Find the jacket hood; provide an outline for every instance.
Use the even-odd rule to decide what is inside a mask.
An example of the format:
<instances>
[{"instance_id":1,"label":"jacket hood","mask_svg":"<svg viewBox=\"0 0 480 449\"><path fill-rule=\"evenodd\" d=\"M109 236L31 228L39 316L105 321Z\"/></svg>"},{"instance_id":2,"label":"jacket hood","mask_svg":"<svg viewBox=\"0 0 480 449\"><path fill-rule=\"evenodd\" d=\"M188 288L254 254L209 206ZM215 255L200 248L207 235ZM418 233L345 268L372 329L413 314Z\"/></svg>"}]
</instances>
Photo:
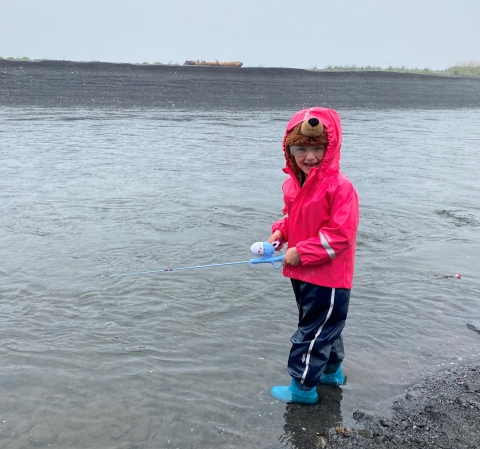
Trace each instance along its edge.
<instances>
[{"instance_id":1,"label":"jacket hood","mask_svg":"<svg viewBox=\"0 0 480 449\"><path fill-rule=\"evenodd\" d=\"M323 125L327 132L328 142L324 158L320 167L311 170L309 176L315 175L320 179L328 177L338 173L340 170L340 152L342 140L342 129L339 115L335 110L319 107L314 107L301 110L295 113L287 125L282 144L286 161L286 165L284 172L294 175L299 171L295 169L289 156L289 150L285 144L287 136L295 126L311 118L317 118Z\"/></svg>"}]
</instances>

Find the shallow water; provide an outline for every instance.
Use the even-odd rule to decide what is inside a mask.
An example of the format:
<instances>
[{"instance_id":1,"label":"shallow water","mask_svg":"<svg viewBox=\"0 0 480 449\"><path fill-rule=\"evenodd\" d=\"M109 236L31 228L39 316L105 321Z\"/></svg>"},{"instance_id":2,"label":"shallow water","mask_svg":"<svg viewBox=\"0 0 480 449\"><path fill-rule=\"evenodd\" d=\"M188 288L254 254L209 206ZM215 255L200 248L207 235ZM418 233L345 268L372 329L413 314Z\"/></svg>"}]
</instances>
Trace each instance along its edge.
<instances>
[{"instance_id":1,"label":"shallow water","mask_svg":"<svg viewBox=\"0 0 480 449\"><path fill-rule=\"evenodd\" d=\"M0 295L1 363L0 370L0 446L184 448L306 447L315 434L340 422L352 426L354 409L387 413L391 399L428 373L479 355L478 335L467 328L467 323L479 322L480 210L480 110L424 110L340 111L344 128L342 169L357 187L361 202L355 281L345 332L347 385L342 389L321 388L321 402L314 407L286 406L270 399L270 386L288 381L286 362L297 313L289 282L270 266L243 265L143 276L104 278L100 275L250 259L250 244L268 238L271 222L280 217L282 172L281 136L292 111L199 111L131 109L4 108L0 108Z\"/></svg>"}]
</instances>

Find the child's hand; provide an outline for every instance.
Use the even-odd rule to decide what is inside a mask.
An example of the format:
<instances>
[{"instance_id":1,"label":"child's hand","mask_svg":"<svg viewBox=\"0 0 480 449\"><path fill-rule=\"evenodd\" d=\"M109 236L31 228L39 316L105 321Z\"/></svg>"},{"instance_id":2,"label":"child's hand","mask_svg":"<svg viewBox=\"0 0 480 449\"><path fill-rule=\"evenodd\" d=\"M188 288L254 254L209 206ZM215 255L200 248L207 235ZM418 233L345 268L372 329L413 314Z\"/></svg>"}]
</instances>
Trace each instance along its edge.
<instances>
[{"instance_id":1,"label":"child's hand","mask_svg":"<svg viewBox=\"0 0 480 449\"><path fill-rule=\"evenodd\" d=\"M283 246L283 242L282 244L283 239L283 235L281 231L277 230L269 237L268 242L268 243L272 243L272 244L276 242L280 244L276 245L274 245L276 251L279 251Z\"/></svg>"},{"instance_id":2,"label":"child's hand","mask_svg":"<svg viewBox=\"0 0 480 449\"><path fill-rule=\"evenodd\" d=\"M295 247L288 249L283 260L283 266L288 266L286 265L295 266L301 264L301 260L299 255Z\"/></svg>"},{"instance_id":3,"label":"child's hand","mask_svg":"<svg viewBox=\"0 0 480 449\"><path fill-rule=\"evenodd\" d=\"M280 230L276 230L268 239L268 243L272 243L276 241L278 241L282 242L283 240L283 235L281 231Z\"/></svg>"}]
</instances>

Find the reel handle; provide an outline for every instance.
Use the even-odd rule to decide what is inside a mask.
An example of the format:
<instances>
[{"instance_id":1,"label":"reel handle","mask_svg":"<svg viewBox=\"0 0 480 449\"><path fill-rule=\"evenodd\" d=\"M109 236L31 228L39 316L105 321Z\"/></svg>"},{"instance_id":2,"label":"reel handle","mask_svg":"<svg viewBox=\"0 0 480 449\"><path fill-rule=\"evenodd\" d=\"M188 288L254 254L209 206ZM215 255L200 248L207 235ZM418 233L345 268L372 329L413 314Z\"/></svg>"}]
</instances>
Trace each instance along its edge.
<instances>
[{"instance_id":1,"label":"reel handle","mask_svg":"<svg viewBox=\"0 0 480 449\"><path fill-rule=\"evenodd\" d=\"M262 263L271 263L274 268L278 269L282 267L282 262L284 258L284 254L280 256L270 257L269 258L261 257L262 258L251 259L251 264L256 265ZM275 262L280 262L280 264L275 266Z\"/></svg>"}]
</instances>

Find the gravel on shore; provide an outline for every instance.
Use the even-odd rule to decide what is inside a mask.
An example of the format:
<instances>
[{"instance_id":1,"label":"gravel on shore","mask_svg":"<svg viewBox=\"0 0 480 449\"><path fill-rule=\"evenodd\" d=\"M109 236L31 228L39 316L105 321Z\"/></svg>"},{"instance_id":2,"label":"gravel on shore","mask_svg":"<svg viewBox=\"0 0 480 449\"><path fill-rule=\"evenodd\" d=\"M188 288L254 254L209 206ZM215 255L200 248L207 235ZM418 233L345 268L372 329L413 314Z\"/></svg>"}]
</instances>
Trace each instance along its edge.
<instances>
[{"instance_id":1,"label":"gravel on shore","mask_svg":"<svg viewBox=\"0 0 480 449\"><path fill-rule=\"evenodd\" d=\"M412 387L403 398L394 401L392 417L373 416L360 411L353 412L357 424L353 429L339 428L333 429L327 435L317 435L314 439L312 447L349 448L383 447L388 448L415 448L475 449L480 447L480 362L470 362L437 374Z\"/></svg>"}]
</instances>

